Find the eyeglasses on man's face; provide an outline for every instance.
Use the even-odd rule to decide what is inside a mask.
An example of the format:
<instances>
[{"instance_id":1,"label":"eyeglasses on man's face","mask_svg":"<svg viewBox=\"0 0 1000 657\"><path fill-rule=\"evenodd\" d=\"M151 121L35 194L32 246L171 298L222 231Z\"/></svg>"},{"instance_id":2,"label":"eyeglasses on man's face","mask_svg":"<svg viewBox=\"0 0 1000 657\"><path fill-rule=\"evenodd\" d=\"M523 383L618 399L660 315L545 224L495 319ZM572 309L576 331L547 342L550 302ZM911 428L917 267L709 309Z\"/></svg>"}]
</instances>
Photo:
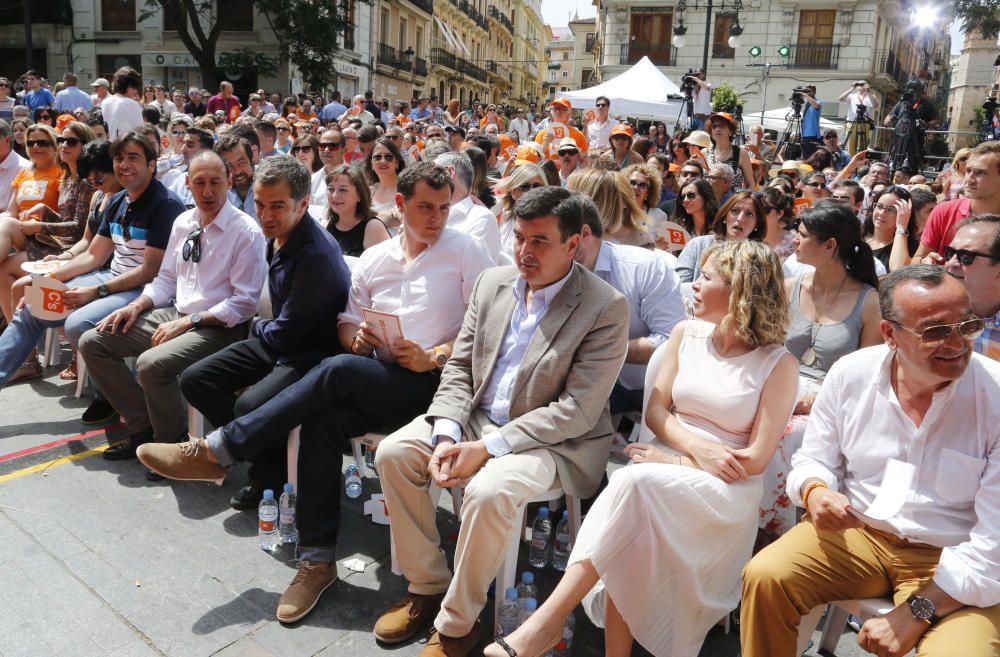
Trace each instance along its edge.
<instances>
[{"instance_id":1,"label":"eyeglasses on man's face","mask_svg":"<svg viewBox=\"0 0 1000 657\"><path fill-rule=\"evenodd\" d=\"M964 340L975 340L985 331L985 320L978 318L973 318L952 324L930 326L918 331L909 328L894 320L888 320L905 331L915 336L925 345L929 347L935 347L940 345L950 338L956 329Z\"/></svg>"},{"instance_id":2,"label":"eyeglasses on man's face","mask_svg":"<svg viewBox=\"0 0 1000 657\"><path fill-rule=\"evenodd\" d=\"M951 260L954 256L962 266L971 266L977 257L989 258L995 260L997 258L991 254L974 251L967 249L956 249L950 246L947 246L943 248L942 254L946 262Z\"/></svg>"}]
</instances>

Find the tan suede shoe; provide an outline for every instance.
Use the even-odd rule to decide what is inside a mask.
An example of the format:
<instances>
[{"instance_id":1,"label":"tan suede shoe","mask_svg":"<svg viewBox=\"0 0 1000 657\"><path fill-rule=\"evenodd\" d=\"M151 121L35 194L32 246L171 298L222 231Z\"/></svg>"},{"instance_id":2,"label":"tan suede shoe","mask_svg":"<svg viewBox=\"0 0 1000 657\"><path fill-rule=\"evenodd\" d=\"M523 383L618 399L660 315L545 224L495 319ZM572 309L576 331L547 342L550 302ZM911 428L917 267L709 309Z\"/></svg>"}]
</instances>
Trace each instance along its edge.
<instances>
[{"instance_id":1,"label":"tan suede shoe","mask_svg":"<svg viewBox=\"0 0 1000 657\"><path fill-rule=\"evenodd\" d=\"M478 643L480 638L480 626L478 620L470 632L462 637L447 637L434 629L427 643L419 654L419 657L466 657Z\"/></svg>"},{"instance_id":2,"label":"tan suede shoe","mask_svg":"<svg viewBox=\"0 0 1000 657\"><path fill-rule=\"evenodd\" d=\"M398 643L406 640L431 623L439 610L444 594L428 595L420 595L412 593L407 593L402 600L383 613L376 623L373 633L377 640L386 643Z\"/></svg>"},{"instance_id":3,"label":"tan suede shoe","mask_svg":"<svg viewBox=\"0 0 1000 657\"><path fill-rule=\"evenodd\" d=\"M336 581L337 577L336 562L312 562L303 560L299 562L298 572L289 586L279 600L276 616L281 623L293 623L303 618L315 607L324 591Z\"/></svg>"},{"instance_id":4,"label":"tan suede shoe","mask_svg":"<svg viewBox=\"0 0 1000 657\"><path fill-rule=\"evenodd\" d=\"M225 469L208 458L209 450L203 439L194 439L183 443L146 443L139 446L136 451L137 457L147 468L167 478L178 480L195 480L212 481L221 486L225 475Z\"/></svg>"}]
</instances>

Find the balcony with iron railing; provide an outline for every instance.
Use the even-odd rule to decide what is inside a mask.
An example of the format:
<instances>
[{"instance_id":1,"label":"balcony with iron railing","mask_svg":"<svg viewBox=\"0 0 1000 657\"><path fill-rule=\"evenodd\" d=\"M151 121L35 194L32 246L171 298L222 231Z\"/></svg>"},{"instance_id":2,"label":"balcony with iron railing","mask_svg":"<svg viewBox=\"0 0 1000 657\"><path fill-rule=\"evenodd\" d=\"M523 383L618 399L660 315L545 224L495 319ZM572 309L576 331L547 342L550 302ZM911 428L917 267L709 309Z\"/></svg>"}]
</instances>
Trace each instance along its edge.
<instances>
[{"instance_id":1,"label":"balcony with iron railing","mask_svg":"<svg viewBox=\"0 0 1000 657\"><path fill-rule=\"evenodd\" d=\"M809 45L797 44L791 46L791 50L786 67L798 69L814 69L833 70L838 68L840 44L827 44Z\"/></svg>"},{"instance_id":2,"label":"balcony with iron railing","mask_svg":"<svg viewBox=\"0 0 1000 657\"><path fill-rule=\"evenodd\" d=\"M400 71L414 72L418 76L426 77L427 73L427 63L425 59L409 57L404 53L399 52L396 48L383 43L379 43L377 51L377 63Z\"/></svg>"},{"instance_id":3,"label":"balcony with iron railing","mask_svg":"<svg viewBox=\"0 0 1000 657\"><path fill-rule=\"evenodd\" d=\"M510 19L494 5L488 7L488 15L499 23L513 35L514 27Z\"/></svg>"},{"instance_id":4,"label":"balcony with iron railing","mask_svg":"<svg viewBox=\"0 0 1000 657\"><path fill-rule=\"evenodd\" d=\"M884 74L899 84L904 84L910 77L911 73L905 68L896 52L892 50L879 50L874 52L874 72L877 74Z\"/></svg>"},{"instance_id":5,"label":"balcony with iron railing","mask_svg":"<svg viewBox=\"0 0 1000 657\"><path fill-rule=\"evenodd\" d=\"M415 73L417 76L426 77L428 72L427 60L420 58L415 58Z\"/></svg>"},{"instance_id":6,"label":"balcony with iron railing","mask_svg":"<svg viewBox=\"0 0 1000 657\"><path fill-rule=\"evenodd\" d=\"M487 78L487 70L474 64L473 63L446 50L441 48L433 48L431 52L431 64L435 66L442 66L450 69L454 71L480 81L485 82Z\"/></svg>"},{"instance_id":7,"label":"balcony with iron railing","mask_svg":"<svg viewBox=\"0 0 1000 657\"><path fill-rule=\"evenodd\" d=\"M407 0L408 2L429 14L433 15L434 12L433 7L433 0Z\"/></svg>"},{"instance_id":8,"label":"balcony with iron railing","mask_svg":"<svg viewBox=\"0 0 1000 657\"><path fill-rule=\"evenodd\" d=\"M621 44L620 53L620 64L625 65L631 65L636 63L641 60L643 56L648 56L652 63L658 66L674 66L673 50L669 43L647 43L635 41L629 43Z\"/></svg>"}]
</instances>

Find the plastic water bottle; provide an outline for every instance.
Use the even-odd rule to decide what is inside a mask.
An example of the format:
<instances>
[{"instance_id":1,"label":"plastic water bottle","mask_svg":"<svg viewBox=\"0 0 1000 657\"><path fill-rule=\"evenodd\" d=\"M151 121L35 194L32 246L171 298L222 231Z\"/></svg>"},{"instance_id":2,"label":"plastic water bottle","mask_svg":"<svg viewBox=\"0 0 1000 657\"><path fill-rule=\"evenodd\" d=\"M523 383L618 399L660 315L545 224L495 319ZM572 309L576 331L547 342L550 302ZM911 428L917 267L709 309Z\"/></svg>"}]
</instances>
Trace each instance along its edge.
<instances>
[{"instance_id":1,"label":"plastic water bottle","mask_svg":"<svg viewBox=\"0 0 1000 657\"><path fill-rule=\"evenodd\" d=\"M559 571L565 571L572 548L571 537L569 529L569 518L568 511L564 510L561 519L557 525L553 550L552 564L555 569Z\"/></svg>"},{"instance_id":2,"label":"plastic water bottle","mask_svg":"<svg viewBox=\"0 0 1000 657\"><path fill-rule=\"evenodd\" d=\"M298 537L295 519L296 499L293 484L286 483L282 494L279 501L279 535L283 544L292 544L297 543Z\"/></svg>"},{"instance_id":3,"label":"plastic water bottle","mask_svg":"<svg viewBox=\"0 0 1000 657\"><path fill-rule=\"evenodd\" d=\"M345 473L345 488L347 497L351 499L356 499L360 497L363 491L362 482L357 466L352 463L348 467Z\"/></svg>"},{"instance_id":4,"label":"plastic water bottle","mask_svg":"<svg viewBox=\"0 0 1000 657\"><path fill-rule=\"evenodd\" d=\"M552 525L549 516L549 508L543 505L539 510L536 518L532 526L532 538L529 553L528 561L531 566L537 568L542 568L547 565L549 558L549 553L551 542Z\"/></svg>"},{"instance_id":5,"label":"plastic water bottle","mask_svg":"<svg viewBox=\"0 0 1000 657\"><path fill-rule=\"evenodd\" d=\"M521 577L521 581L517 588L518 596L520 602L523 608L523 601L529 598L535 598L537 601L537 587L534 582L535 577L533 572L529 571L525 571Z\"/></svg>"},{"instance_id":6,"label":"plastic water bottle","mask_svg":"<svg viewBox=\"0 0 1000 657\"><path fill-rule=\"evenodd\" d=\"M561 639L550 652L551 657L568 657L571 653L571 649L575 624L575 617L571 614L564 623Z\"/></svg>"},{"instance_id":7,"label":"plastic water bottle","mask_svg":"<svg viewBox=\"0 0 1000 657\"><path fill-rule=\"evenodd\" d=\"M528 619L537 609L537 601L535 597L532 597L522 600L522 603L519 618L519 625L524 624Z\"/></svg>"},{"instance_id":8,"label":"plastic water bottle","mask_svg":"<svg viewBox=\"0 0 1000 657\"><path fill-rule=\"evenodd\" d=\"M266 488L259 506L259 532L258 532L260 548L268 552L274 552L280 543L278 523L279 517L279 509L278 504L274 497L274 491Z\"/></svg>"},{"instance_id":9,"label":"plastic water bottle","mask_svg":"<svg viewBox=\"0 0 1000 657\"><path fill-rule=\"evenodd\" d=\"M376 447L365 447L365 463L367 468L375 472L375 457Z\"/></svg>"},{"instance_id":10,"label":"plastic water bottle","mask_svg":"<svg viewBox=\"0 0 1000 657\"><path fill-rule=\"evenodd\" d=\"M498 633L502 636L506 636L513 632L519 625L520 617L520 607L518 599L518 591L515 587L511 587L506 590L505 598L500 604L498 614Z\"/></svg>"}]
</instances>

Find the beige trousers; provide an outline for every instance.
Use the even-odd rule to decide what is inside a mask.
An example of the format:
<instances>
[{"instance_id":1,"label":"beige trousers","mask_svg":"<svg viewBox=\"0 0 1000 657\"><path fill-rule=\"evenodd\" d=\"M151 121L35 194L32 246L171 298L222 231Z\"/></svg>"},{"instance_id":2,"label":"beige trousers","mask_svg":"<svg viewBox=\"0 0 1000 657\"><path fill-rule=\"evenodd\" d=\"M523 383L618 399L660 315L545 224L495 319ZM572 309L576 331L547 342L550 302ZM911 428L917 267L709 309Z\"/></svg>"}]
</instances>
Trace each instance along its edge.
<instances>
[{"instance_id":1,"label":"beige trousers","mask_svg":"<svg viewBox=\"0 0 1000 657\"><path fill-rule=\"evenodd\" d=\"M444 636L459 637L469 633L486 602L488 587L499 569L509 544L520 530L517 510L535 496L558 487L559 483L555 462L548 450L540 449L490 459L465 488L460 531L456 548L454 577L449 570L436 524L436 502L430 499L427 467L432 452L430 423L422 416L381 441L376 452L376 465L391 518L390 529L398 563L409 584L409 592L424 595L445 593L440 612L434 625ZM473 414L463 440L478 440L486 428L491 426L485 413L477 409Z\"/></svg>"},{"instance_id":2,"label":"beige trousers","mask_svg":"<svg viewBox=\"0 0 1000 657\"><path fill-rule=\"evenodd\" d=\"M807 517L777 541L761 551L744 568L741 619L741 643L744 657L795 657L799 621L814 607L831 600L889 597L898 605L929 581L939 560L941 548L909 542L894 535L869 528L847 530L839 532L817 530ZM989 608L965 607L949 615L927 630L916 647L916 657L1000 657L1000 604Z\"/></svg>"}]
</instances>

